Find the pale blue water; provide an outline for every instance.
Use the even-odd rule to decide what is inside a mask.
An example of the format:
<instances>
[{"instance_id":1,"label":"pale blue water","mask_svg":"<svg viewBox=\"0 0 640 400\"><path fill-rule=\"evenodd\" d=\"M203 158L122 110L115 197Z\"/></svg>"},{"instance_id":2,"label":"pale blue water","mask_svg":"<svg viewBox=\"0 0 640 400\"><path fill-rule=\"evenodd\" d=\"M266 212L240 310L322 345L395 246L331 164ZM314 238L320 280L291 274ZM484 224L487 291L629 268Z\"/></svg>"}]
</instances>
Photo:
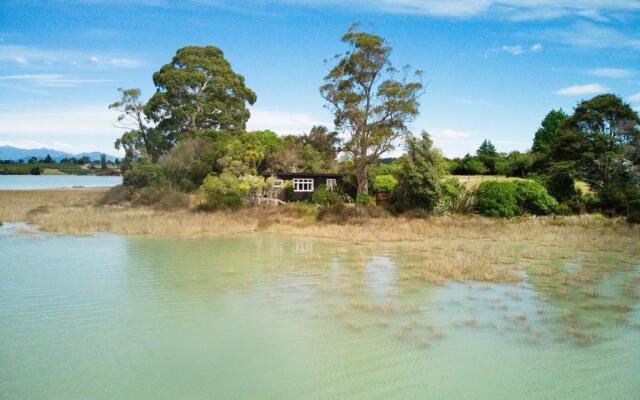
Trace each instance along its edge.
<instances>
[{"instance_id":1,"label":"pale blue water","mask_svg":"<svg viewBox=\"0 0 640 400\"><path fill-rule=\"evenodd\" d=\"M118 176L90 176L68 175L0 175L0 190L22 190L45 189L67 188L76 187L110 187L118 185L122 183L122 177Z\"/></svg>"},{"instance_id":2,"label":"pale blue water","mask_svg":"<svg viewBox=\"0 0 640 400\"><path fill-rule=\"evenodd\" d=\"M517 284L447 283L438 287L415 277L416 264L401 256L402 251L260 235L229 238L182 239L122 236L106 234L80 237L45 235L25 226L6 224L0 227L0 399L154 399L369 399L640 399L640 322L638 300L607 289L615 281L637 284L639 268L610 269L600 288L603 297L590 302L581 296L558 300L546 294L545 286L553 281L530 280ZM577 326L595 339L587 344L574 339L571 329ZM602 305L625 300L632 309L622 314ZM581 323L567 325L562 316L568 310L575 310Z\"/></svg>"}]
</instances>

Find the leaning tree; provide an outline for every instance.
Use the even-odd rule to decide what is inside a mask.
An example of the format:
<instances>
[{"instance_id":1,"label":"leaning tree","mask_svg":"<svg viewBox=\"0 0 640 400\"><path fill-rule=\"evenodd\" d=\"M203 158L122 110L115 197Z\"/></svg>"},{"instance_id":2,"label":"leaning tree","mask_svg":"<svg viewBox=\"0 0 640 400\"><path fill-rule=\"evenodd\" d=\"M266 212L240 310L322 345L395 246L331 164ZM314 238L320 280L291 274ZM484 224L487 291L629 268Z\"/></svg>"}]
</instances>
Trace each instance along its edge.
<instances>
[{"instance_id":1,"label":"leaning tree","mask_svg":"<svg viewBox=\"0 0 640 400\"><path fill-rule=\"evenodd\" d=\"M396 79L397 70L393 66L390 60L392 49L382 37L357 30L358 25L354 24L340 40L350 48L345 52L336 56L336 63L324 79L325 83L320 88L321 95L328 102L328 107L334 115L334 122L337 129L345 133L347 137L342 150L352 155L355 167L359 193L368 193L367 167L378 160L380 155L393 149L395 140L409 132L407 125L415 119L419 113L419 98L423 91L423 86L420 80L421 71L415 71L413 80L408 79L409 67L405 67L401 79Z\"/></svg>"}]
</instances>

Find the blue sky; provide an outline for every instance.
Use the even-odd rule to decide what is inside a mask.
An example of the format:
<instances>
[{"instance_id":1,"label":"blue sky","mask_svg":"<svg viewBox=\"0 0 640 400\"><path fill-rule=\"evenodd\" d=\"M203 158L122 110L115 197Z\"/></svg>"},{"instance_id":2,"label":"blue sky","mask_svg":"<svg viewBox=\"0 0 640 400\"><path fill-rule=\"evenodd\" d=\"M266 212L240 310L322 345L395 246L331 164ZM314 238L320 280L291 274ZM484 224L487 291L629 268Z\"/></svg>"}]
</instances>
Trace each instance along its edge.
<instances>
[{"instance_id":1,"label":"blue sky","mask_svg":"<svg viewBox=\"0 0 640 400\"><path fill-rule=\"evenodd\" d=\"M616 93L640 110L640 0L452 0L448 1L424 0L186 0L180 1L158 0L3 0L0 4L0 143L25 147L50 147L70 151L98 150L116 154L112 144L120 132L113 125L115 117L106 107L117 98L118 87L140 87L147 98L153 91L152 73L169 61L178 48L188 45L215 45L222 49L235 70L245 76L247 83L258 95L249 124L249 129L271 129L281 134L305 132L312 124L331 124L332 118L324 108L318 89L328 68L323 61L344 49L339 39L354 20L387 39L394 49L392 59L397 66L408 64L425 71L426 92L421 100L421 115L411 126L415 132L425 129L431 133L437 146L450 156L458 156L474 150L484 138L492 140L500 151L526 150L543 116L554 107L571 111L578 101L606 91Z\"/></svg>"}]
</instances>

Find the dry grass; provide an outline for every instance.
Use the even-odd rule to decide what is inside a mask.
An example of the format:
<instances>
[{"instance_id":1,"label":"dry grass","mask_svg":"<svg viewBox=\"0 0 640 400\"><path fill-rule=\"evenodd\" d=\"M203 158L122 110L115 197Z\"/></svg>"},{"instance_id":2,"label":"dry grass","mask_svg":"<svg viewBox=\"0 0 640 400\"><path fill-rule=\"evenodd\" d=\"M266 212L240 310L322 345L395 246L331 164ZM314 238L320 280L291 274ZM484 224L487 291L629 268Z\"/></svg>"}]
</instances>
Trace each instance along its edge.
<instances>
[{"instance_id":1,"label":"dry grass","mask_svg":"<svg viewBox=\"0 0 640 400\"><path fill-rule=\"evenodd\" d=\"M513 177L508 177L501 175L453 175L451 176L457 178L460 183L466 185L467 189L471 189L475 188L485 181L510 181L521 180L521 178Z\"/></svg>"}]
</instances>

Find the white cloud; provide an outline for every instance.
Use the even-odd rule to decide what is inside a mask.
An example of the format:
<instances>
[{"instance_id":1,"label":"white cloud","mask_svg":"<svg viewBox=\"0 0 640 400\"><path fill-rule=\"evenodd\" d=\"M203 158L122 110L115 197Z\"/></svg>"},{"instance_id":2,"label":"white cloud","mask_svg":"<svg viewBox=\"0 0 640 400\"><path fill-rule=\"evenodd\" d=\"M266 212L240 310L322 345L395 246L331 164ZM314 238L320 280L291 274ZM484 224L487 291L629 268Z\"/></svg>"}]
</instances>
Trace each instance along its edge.
<instances>
[{"instance_id":1,"label":"white cloud","mask_svg":"<svg viewBox=\"0 0 640 400\"><path fill-rule=\"evenodd\" d=\"M560 95L573 96L594 94L598 94L603 93L609 90L608 88L600 84L596 83L590 84L569 86L558 90L554 93Z\"/></svg>"},{"instance_id":2,"label":"white cloud","mask_svg":"<svg viewBox=\"0 0 640 400\"><path fill-rule=\"evenodd\" d=\"M116 114L113 110L109 110L106 105L71 105L64 107L60 106L50 107L31 107L27 109L4 111L0 112L0 134L9 134L14 137L18 135L65 134L84 135L110 135L115 139L120 132L114 125Z\"/></svg>"},{"instance_id":3,"label":"white cloud","mask_svg":"<svg viewBox=\"0 0 640 400\"><path fill-rule=\"evenodd\" d=\"M97 55L78 50L58 49L44 49L33 47L0 44L0 62L11 62L24 65L28 64L39 63L46 65L62 64L81 65L97 65L117 67L136 67L142 65L141 61L137 59L108 55Z\"/></svg>"},{"instance_id":4,"label":"white cloud","mask_svg":"<svg viewBox=\"0 0 640 400\"><path fill-rule=\"evenodd\" d=\"M551 29L540 33L539 35L547 39L566 44L571 46L593 48L621 48L640 49L640 41L637 40L616 29L607 26L599 25L584 21L580 21L567 28L561 29Z\"/></svg>"},{"instance_id":5,"label":"white cloud","mask_svg":"<svg viewBox=\"0 0 640 400\"><path fill-rule=\"evenodd\" d=\"M596 76L614 78L626 78L632 76L632 71L627 69L613 68L600 68L594 69L589 71L589 74Z\"/></svg>"},{"instance_id":6,"label":"white cloud","mask_svg":"<svg viewBox=\"0 0 640 400\"><path fill-rule=\"evenodd\" d=\"M633 102L640 102L640 92L635 94L634 94L628 97L629 100Z\"/></svg>"},{"instance_id":7,"label":"white cloud","mask_svg":"<svg viewBox=\"0 0 640 400\"><path fill-rule=\"evenodd\" d=\"M509 53L513 55L520 55L524 53L524 51L523 47L519 45L509 46L508 46L505 45L501 47L501 51L502 50Z\"/></svg>"},{"instance_id":8,"label":"white cloud","mask_svg":"<svg viewBox=\"0 0 640 400\"><path fill-rule=\"evenodd\" d=\"M299 134L308 131L313 125L331 125L327 121L323 121L315 117L305 113L300 113L279 111L264 109L252 109L250 118L247 124L247 129L251 130L270 129L282 135L287 134Z\"/></svg>"},{"instance_id":9,"label":"white cloud","mask_svg":"<svg viewBox=\"0 0 640 400\"><path fill-rule=\"evenodd\" d=\"M530 49L531 52L538 52L542 50L543 48L543 46L539 43L535 43L537 44L532 45Z\"/></svg>"},{"instance_id":10,"label":"white cloud","mask_svg":"<svg viewBox=\"0 0 640 400\"><path fill-rule=\"evenodd\" d=\"M17 81L30 83L35 86L54 87L72 87L84 84L111 82L113 80L95 79L80 79L69 75L53 74L26 74L22 75L10 75L0 76L0 81Z\"/></svg>"}]
</instances>

